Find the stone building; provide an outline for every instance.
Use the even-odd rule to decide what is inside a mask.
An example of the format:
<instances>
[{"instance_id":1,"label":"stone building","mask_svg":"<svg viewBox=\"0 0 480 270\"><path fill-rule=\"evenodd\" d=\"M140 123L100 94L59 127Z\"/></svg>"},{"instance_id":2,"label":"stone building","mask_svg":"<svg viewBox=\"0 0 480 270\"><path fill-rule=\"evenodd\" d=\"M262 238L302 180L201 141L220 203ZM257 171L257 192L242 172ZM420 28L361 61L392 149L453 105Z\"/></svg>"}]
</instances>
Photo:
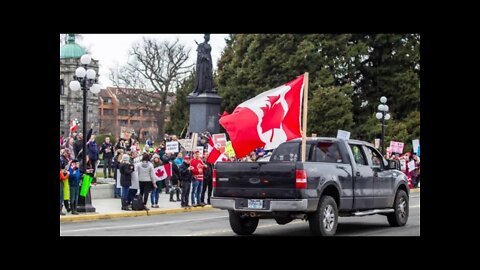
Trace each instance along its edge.
<instances>
[{"instance_id":1,"label":"stone building","mask_svg":"<svg viewBox=\"0 0 480 270\"><path fill-rule=\"evenodd\" d=\"M82 55L86 54L86 50L75 42L75 34L69 34L68 36L67 43L60 48L60 134L64 133L65 135L69 135L70 121L77 118L80 124L78 131L82 133L83 115L83 95L82 91L71 91L68 84L74 79L75 69L81 66L80 59ZM95 123L94 131L99 131L99 111L98 107L99 103L99 95L88 91L87 98L87 131L90 127L91 123ZM92 61L88 67L95 69L98 78L99 65L98 60L91 59Z\"/></svg>"}]
</instances>

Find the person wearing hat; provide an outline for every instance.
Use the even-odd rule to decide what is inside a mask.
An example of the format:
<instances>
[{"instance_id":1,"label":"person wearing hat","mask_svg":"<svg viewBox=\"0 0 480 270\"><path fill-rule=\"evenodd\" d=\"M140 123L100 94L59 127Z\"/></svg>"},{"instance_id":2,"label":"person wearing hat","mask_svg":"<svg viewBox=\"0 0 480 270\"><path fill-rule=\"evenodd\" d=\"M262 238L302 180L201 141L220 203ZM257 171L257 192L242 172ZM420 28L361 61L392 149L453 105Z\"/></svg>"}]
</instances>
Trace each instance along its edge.
<instances>
[{"instance_id":1,"label":"person wearing hat","mask_svg":"<svg viewBox=\"0 0 480 270\"><path fill-rule=\"evenodd\" d=\"M179 168L180 176L180 183L182 188L181 197L181 207L192 207L189 204L190 186L193 179L193 177L192 172L193 168L190 164L190 156L186 155L185 155L183 159L183 163L181 164Z\"/></svg>"},{"instance_id":2,"label":"person wearing hat","mask_svg":"<svg viewBox=\"0 0 480 270\"><path fill-rule=\"evenodd\" d=\"M206 167L207 169L207 165L204 164L200 157L200 153L197 149L197 151L195 151L195 159L192 160L190 164L193 168L192 170L193 178L194 178L192 182L192 198L191 198L193 207L194 206L205 206L205 204L200 201L201 197L201 193L203 186L203 172Z\"/></svg>"},{"instance_id":3,"label":"person wearing hat","mask_svg":"<svg viewBox=\"0 0 480 270\"><path fill-rule=\"evenodd\" d=\"M130 162L130 156L127 154L123 154L120 166L120 184L122 188L122 192L121 193L122 197L121 200L122 210L126 210L127 211L131 210L128 206L128 199L129 189L132 184L132 174L135 169L134 165Z\"/></svg>"}]
</instances>

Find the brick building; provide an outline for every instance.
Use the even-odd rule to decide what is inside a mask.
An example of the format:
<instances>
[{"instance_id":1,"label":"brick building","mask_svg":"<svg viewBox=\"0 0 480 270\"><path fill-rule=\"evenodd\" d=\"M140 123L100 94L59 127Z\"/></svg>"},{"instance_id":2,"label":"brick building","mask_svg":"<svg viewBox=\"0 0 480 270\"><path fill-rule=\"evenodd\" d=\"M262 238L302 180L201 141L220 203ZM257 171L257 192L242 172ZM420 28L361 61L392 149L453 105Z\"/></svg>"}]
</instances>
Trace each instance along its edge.
<instances>
[{"instance_id":1,"label":"brick building","mask_svg":"<svg viewBox=\"0 0 480 270\"><path fill-rule=\"evenodd\" d=\"M99 134L105 134L109 133L116 137L128 137L131 131L135 131L141 141L151 136L155 141L158 134L157 122L154 115L154 110L146 107L135 98L131 93L132 89L124 89L120 90L115 87L108 87L99 93L98 107L99 119ZM176 96L170 96L167 98L166 117L165 123L170 122L169 115L169 107L174 101Z\"/></svg>"}]
</instances>

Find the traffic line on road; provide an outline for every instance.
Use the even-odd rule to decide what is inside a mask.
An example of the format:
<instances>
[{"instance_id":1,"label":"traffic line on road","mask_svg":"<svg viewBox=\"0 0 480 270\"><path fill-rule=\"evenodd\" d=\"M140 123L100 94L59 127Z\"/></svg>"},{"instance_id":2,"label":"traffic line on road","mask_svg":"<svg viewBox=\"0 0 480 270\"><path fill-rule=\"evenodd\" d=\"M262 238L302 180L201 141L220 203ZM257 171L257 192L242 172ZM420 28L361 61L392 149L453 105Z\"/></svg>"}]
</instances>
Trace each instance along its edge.
<instances>
[{"instance_id":1,"label":"traffic line on road","mask_svg":"<svg viewBox=\"0 0 480 270\"><path fill-rule=\"evenodd\" d=\"M70 233L77 232L94 231L105 230L126 229L133 228L146 227L155 226L166 225L182 223L196 221L201 221L214 219L225 218L229 216L217 216L219 217L215 217L196 219L181 220L173 221L168 221L151 223L141 224L131 225L109 226L102 227L86 228L82 229L66 230L61 231L61 233Z\"/></svg>"}]
</instances>

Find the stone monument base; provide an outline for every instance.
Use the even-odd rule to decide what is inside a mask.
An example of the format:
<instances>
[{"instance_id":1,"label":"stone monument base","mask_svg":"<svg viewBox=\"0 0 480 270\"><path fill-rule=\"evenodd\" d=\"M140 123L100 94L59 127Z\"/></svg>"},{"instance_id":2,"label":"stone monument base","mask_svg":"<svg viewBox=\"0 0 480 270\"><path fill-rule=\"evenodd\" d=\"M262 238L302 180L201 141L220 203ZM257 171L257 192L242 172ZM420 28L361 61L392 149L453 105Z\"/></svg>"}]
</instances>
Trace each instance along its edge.
<instances>
[{"instance_id":1,"label":"stone monument base","mask_svg":"<svg viewBox=\"0 0 480 270\"><path fill-rule=\"evenodd\" d=\"M215 93L206 92L198 95L187 95L187 102L190 107L189 121L189 125L188 132L201 133L207 131L212 134L219 133L219 117L220 109L222 98Z\"/></svg>"}]
</instances>

